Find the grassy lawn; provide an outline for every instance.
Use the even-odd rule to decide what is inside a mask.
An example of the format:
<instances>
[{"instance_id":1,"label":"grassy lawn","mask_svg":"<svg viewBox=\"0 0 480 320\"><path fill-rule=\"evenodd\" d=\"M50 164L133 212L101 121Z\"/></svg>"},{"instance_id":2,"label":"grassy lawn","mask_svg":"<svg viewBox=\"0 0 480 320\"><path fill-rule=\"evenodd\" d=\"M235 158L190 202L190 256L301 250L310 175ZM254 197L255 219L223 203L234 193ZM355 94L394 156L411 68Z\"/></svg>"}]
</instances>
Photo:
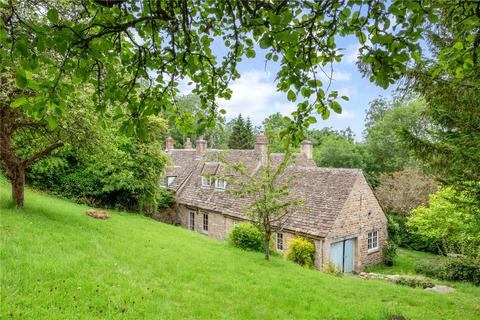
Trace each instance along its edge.
<instances>
[{"instance_id":1,"label":"grassy lawn","mask_svg":"<svg viewBox=\"0 0 480 320\"><path fill-rule=\"evenodd\" d=\"M480 315L480 288L458 283L458 292L442 294L395 285L382 280L362 280L355 277L338 278L313 270L305 270L276 256L269 262L264 261L261 253L244 252L229 245L177 227L162 224L142 216L112 211L112 219L105 221L92 219L84 214L87 207L29 191L26 194L26 206L24 210L13 209L9 204L9 186L4 182L0 182L1 238L1 295L0 318L49 319L331 319L386 319L393 314L401 314L410 319L478 319Z\"/></svg>"},{"instance_id":2,"label":"grassy lawn","mask_svg":"<svg viewBox=\"0 0 480 320\"><path fill-rule=\"evenodd\" d=\"M415 264L418 260L429 259L445 259L445 257L440 256L433 254L411 250L405 249L398 249L398 254L394 261L394 265L392 267L388 267L383 265L368 267L365 271L385 274L416 275L414 268Z\"/></svg>"}]
</instances>

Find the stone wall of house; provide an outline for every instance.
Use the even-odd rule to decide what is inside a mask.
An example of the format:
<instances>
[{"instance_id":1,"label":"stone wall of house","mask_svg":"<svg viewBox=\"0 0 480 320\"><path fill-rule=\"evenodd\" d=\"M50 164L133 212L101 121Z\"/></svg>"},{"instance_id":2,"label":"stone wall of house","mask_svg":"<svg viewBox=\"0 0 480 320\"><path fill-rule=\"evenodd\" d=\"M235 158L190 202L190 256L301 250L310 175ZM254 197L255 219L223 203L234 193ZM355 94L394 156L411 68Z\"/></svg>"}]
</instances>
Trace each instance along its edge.
<instances>
[{"instance_id":1,"label":"stone wall of house","mask_svg":"<svg viewBox=\"0 0 480 320\"><path fill-rule=\"evenodd\" d=\"M322 244L323 240L319 239L309 239L315 244L314 266L317 269L321 270L322 268L322 263L323 259L322 254ZM284 251L283 249L282 255L283 255L285 259L290 248L290 243L297 235L294 233L284 230L283 232L282 230L283 238L283 245ZM276 234L274 234L273 237L273 246L276 250ZM304 237L307 238L309 237Z\"/></svg>"},{"instance_id":2,"label":"stone wall of house","mask_svg":"<svg viewBox=\"0 0 480 320\"><path fill-rule=\"evenodd\" d=\"M383 259L382 252L382 248L387 239L387 219L371 189L363 176L359 176L356 181L344 206L341 213L337 218L333 227L326 238L323 250L324 257L329 257L330 244L339 241L352 238L356 238L354 259L355 271L359 272L363 270L365 266L381 263ZM367 245L368 233L373 230L377 230L379 234L379 245L377 250L368 253ZM328 264L329 259L324 259L324 266Z\"/></svg>"},{"instance_id":3,"label":"stone wall of house","mask_svg":"<svg viewBox=\"0 0 480 320\"><path fill-rule=\"evenodd\" d=\"M219 213L211 211L200 209L194 207L190 207L183 205L179 205L177 209L181 227L188 229L188 225L189 213L191 210L195 212L194 231L207 235L218 240L224 240L226 237L229 231L235 224L238 220L233 219ZM203 230L203 217L204 213L208 215L208 232Z\"/></svg>"}]
</instances>

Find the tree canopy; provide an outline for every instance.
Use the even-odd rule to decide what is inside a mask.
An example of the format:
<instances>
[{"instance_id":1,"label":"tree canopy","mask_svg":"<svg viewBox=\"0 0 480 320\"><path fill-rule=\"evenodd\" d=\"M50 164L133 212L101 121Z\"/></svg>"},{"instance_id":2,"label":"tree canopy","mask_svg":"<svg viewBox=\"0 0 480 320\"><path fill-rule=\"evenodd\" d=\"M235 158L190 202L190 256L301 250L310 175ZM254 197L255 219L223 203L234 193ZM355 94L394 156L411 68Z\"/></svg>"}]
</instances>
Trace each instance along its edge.
<instances>
[{"instance_id":1,"label":"tree canopy","mask_svg":"<svg viewBox=\"0 0 480 320\"><path fill-rule=\"evenodd\" d=\"M145 135L148 116L166 108L175 112L179 81L191 81L203 107L209 111L209 117L200 122L201 127L214 126L217 117L223 113L216 104L217 98L229 98L231 94L228 83L239 77L238 63L257 54L258 48L265 50L265 60L278 63L280 68L276 76L278 89L286 94L289 100L298 103L289 126L292 131L316 121L311 115L314 111L326 119L331 111L341 112L338 92L329 90L329 84L321 81L319 76L322 72L329 76L331 63L342 61L343 52L337 45L340 37L353 36L359 41L363 69L368 71L370 80L385 88L405 74L409 60L419 61L421 50L419 43L426 24L438 22L437 11L446 10L456 17L467 17L468 27L456 47L462 46L462 52L454 51L455 61L476 61L477 42L475 37L475 4L464 1L463 11L445 1L425 1L421 3L405 0L387 2L378 0L311 1L149 0L43 2L28 0L12 0L1 4L0 42L0 58L3 64L14 68L18 87L34 89L34 95L21 97L15 101L15 106L25 108L36 114L49 116L51 112L61 112L64 108L63 97L69 94L77 83L86 82L97 88L94 95L99 111L105 110L106 106L124 103L123 107L116 108L116 117L124 121L123 130ZM216 53L214 47L217 42L225 48L224 54ZM303 138L303 130L297 130L297 139Z\"/></svg>"}]
</instances>

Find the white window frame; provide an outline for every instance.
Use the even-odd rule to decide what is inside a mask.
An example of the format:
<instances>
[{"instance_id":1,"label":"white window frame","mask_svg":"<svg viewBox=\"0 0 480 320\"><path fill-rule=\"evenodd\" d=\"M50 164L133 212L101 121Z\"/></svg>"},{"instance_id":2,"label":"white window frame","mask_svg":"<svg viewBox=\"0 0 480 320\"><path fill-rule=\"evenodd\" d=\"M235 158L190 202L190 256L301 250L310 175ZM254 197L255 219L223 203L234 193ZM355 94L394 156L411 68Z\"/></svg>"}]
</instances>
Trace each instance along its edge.
<instances>
[{"instance_id":1,"label":"white window frame","mask_svg":"<svg viewBox=\"0 0 480 320\"><path fill-rule=\"evenodd\" d=\"M202 176L201 179L201 183L202 187L210 187L211 185L211 177L209 176Z\"/></svg>"},{"instance_id":2,"label":"white window frame","mask_svg":"<svg viewBox=\"0 0 480 320\"><path fill-rule=\"evenodd\" d=\"M202 226L202 230L204 233L208 233L209 225L209 218L208 213L203 213Z\"/></svg>"},{"instance_id":3,"label":"white window frame","mask_svg":"<svg viewBox=\"0 0 480 320\"><path fill-rule=\"evenodd\" d=\"M195 229L195 215L197 213L193 210L189 210L188 223L188 229L192 231L196 230Z\"/></svg>"},{"instance_id":4,"label":"white window frame","mask_svg":"<svg viewBox=\"0 0 480 320\"><path fill-rule=\"evenodd\" d=\"M227 182L225 180L219 179L215 179L215 188L218 190L225 190L227 185Z\"/></svg>"},{"instance_id":5,"label":"white window frame","mask_svg":"<svg viewBox=\"0 0 480 320\"><path fill-rule=\"evenodd\" d=\"M276 250L279 251L283 252L284 248L283 241L283 233L281 233L277 232L276 235L276 242L275 240L276 246Z\"/></svg>"},{"instance_id":6,"label":"white window frame","mask_svg":"<svg viewBox=\"0 0 480 320\"><path fill-rule=\"evenodd\" d=\"M378 230L371 230L373 231L369 231L367 235L367 251L369 252L373 252L378 251L379 247L379 234Z\"/></svg>"},{"instance_id":7,"label":"white window frame","mask_svg":"<svg viewBox=\"0 0 480 320\"><path fill-rule=\"evenodd\" d=\"M171 185L174 181L176 177L177 176L167 176L166 179L166 185L167 187Z\"/></svg>"}]
</instances>

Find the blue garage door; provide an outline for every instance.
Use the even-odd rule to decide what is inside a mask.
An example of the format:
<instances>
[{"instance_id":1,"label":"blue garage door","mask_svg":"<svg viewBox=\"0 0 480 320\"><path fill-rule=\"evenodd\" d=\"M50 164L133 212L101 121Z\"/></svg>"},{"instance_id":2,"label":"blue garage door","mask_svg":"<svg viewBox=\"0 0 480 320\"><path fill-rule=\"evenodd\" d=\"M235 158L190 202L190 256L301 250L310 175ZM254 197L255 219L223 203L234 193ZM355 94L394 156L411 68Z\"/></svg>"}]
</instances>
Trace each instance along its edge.
<instances>
[{"instance_id":1,"label":"blue garage door","mask_svg":"<svg viewBox=\"0 0 480 320\"><path fill-rule=\"evenodd\" d=\"M336 242L331 244L330 253L330 261L339 269L346 273L350 273L354 271L354 249L355 239L349 239Z\"/></svg>"}]
</instances>

